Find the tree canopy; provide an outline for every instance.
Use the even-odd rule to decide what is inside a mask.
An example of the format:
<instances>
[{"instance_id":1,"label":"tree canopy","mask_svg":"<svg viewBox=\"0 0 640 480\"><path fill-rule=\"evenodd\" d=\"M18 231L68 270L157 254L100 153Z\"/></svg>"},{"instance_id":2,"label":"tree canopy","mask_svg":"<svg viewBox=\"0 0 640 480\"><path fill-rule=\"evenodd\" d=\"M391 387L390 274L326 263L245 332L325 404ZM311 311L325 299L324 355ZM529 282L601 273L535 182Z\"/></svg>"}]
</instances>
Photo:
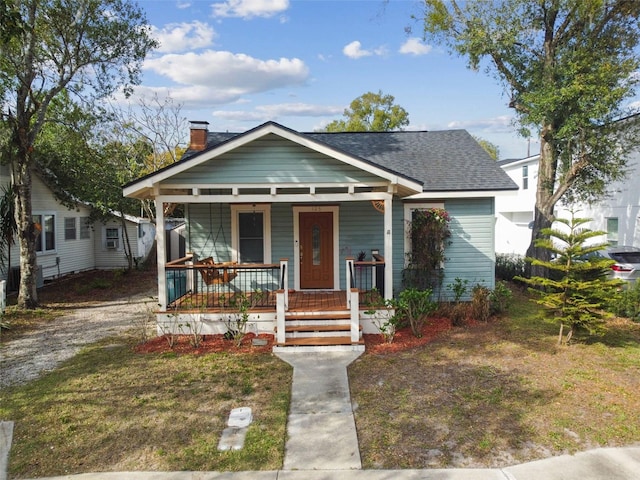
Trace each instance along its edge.
<instances>
[{"instance_id":1,"label":"tree canopy","mask_svg":"<svg viewBox=\"0 0 640 480\"><path fill-rule=\"evenodd\" d=\"M638 53L640 2L621 0L513 0L505 1L483 0L425 0L424 15L424 30L426 38L446 46L450 52L466 57L469 68L486 70L504 86L522 133L539 135L541 148L534 225L529 256L542 259L549 253L535 246L535 239L545 237L542 229L549 228L554 220L554 206L567 194L573 199L591 201L603 195L607 184L624 176L628 152L633 146L627 135L630 131L615 121L632 113L625 105L634 93L639 78L636 72L640 64Z\"/></svg>"},{"instance_id":2,"label":"tree canopy","mask_svg":"<svg viewBox=\"0 0 640 480\"><path fill-rule=\"evenodd\" d=\"M325 127L324 131L331 132L387 131L400 130L409 124L409 116L405 109L400 106L395 104L395 97L378 91L378 93L368 92L353 100L350 104L349 108L345 109L343 115L344 119L340 120L334 120Z\"/></svg>"},{"instance_id":3,"label":"tree canopy","mask_svg":"<svg viewBox=\"0 0 640 480\"><path fill-rule=\"evenodd\" d=\"M121 89L127 95L139 81L142 61L156 43L151 37L145 16L137 4L124 0L4 0L2 14L16 21L1 27L3 41L0 45L0 77L1 119L9 134L2 150L2 161L9 163L16 202L21 278L17 305L31 309L37 306L35 241L37 232L32 216L31 194L32 188L32 176L39 137L47 123L56 121L49 115L53 103L64 94L67 102L88 105Z\"/></svg>"}]
</instances>

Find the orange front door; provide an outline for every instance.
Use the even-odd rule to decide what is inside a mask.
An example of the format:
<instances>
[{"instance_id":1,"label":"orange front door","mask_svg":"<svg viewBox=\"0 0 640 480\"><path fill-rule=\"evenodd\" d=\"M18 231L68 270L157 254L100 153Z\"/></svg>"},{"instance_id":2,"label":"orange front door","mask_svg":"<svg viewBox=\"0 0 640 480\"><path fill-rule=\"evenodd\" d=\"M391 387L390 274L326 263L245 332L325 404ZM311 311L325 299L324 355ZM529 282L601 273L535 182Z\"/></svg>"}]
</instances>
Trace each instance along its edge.
<instances>
[{"instance_id":1,"label":"orange front door","mask_svg":"<svg viewBox=\"0 0 640 480\"><path fill-rule=\"evenodd\" d=\"M300 289L320 289L333 288L334 265L333 238L333 212L299 212L300 251Z\"/></svg>"}]
</instances>

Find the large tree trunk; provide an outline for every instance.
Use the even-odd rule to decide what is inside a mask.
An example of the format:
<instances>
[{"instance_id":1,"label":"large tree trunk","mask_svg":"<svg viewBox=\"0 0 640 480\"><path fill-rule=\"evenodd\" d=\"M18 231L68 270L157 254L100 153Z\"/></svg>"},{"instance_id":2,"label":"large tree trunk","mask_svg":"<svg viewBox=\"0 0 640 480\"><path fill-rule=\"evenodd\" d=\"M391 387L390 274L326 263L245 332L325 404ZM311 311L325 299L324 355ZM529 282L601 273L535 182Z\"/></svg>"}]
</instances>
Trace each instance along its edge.
<instances>
[{"instance_id":1,"label":"large tree trunk","mask_svg":"<svg viewBox=\"0 0 640 480\"><path fill-rule=\"evenodd\" d=\"M30 162L19 159L13 167L13 183L16 195L15 211L18 234L18 240L20 251L20 280L18 298L18 307L32 309L38 307L37 282L37 267L35 241L38 233L32 218L32 180L31 171L29 166Z\"/></svg>"},{"instance_id":2,"label":"large tree trunk","mask_svg":"<svg viewBox=\"0 0 640 480\"><path fill-rule=\"evenodd\" d=\"M546 249L536 246L536 240L549 237L541 231L551 227L555 219L554 210L557 200L554 192L558 157L553 140L553 125L546 125L543 129L541 135L541 144L537 183L536 200L531 242L527 250L527 257L543 260L550 260L550 252ZM546 277L548 273L546 268L539 266L527 264L527 276L537 276Z\"/></svg>"}]
</instances>

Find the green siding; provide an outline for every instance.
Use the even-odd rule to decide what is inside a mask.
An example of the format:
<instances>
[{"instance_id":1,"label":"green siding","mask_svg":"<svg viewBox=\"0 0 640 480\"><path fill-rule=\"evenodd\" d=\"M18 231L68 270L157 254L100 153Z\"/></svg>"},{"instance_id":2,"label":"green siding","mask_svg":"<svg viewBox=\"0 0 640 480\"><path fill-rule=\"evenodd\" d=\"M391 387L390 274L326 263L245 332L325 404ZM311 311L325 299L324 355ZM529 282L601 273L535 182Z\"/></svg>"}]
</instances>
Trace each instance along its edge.
<instances>
[{"instance_id":1,"label":"green siding","mask_svg":"<svg viewBox=\"0 0 640 480\"><path fill-rule=\"evenodd\" d=\"M380 179L376 176L322 154L273 135L269 135L263 138L229 152L175 175L163 183L205 184L207 183L232 185L254 183L265 185L277 185L283 183L296 183L311 184L337 182L346 183L374 182Z\"/></svg>"},{"instance_id":2,"label":"green siding","mask_svg":"<svg viewBox=\"0 0 640 480\"><path fill-rule=\"evenodd\" d=\"M442 294L451 293L446 287L458 278L469 282L469 296L474 285L481 284L491 289L495 288L494 219L494 203L492 198L451 200L445 201L445 208L451 215L450 227L452 232L450 243L446 248L445 277ZM384 215L374 209L370 202L347 202L339 205L339 246L340 288L345 289L345 257L357 258L359 251L366 251L368 261L372 249L378 249L386 258L390 256L384 249ZM218 262L231 260L230 248L224 244L231 244L230 205L206 205L190 204L188 214L188 249L197 253L199 257L213 256ZM271 210L272 261L277 264L281 258L288 258L290 263L289 280L291 289L294 281L293 205L274 203ZM402 289L402 269L404 265L404 237L407 228L404 221L404 204L397 199L393 201L393 234L394 296Z\"/></svg>"},{"instance_id":3,"label":"green siding","mask_svg":"<svg viewBox=\"0 0 640 480\"><path fill-rule=\"evenodd\" d=\"M453 218L450 224L452 234L451 243L446 249L445 284L444 292L450 292L445 286L452 283L457 279L468 280L469 293L466 299L470 298L471 290L475 285L479 284L491 289L495 288L495 262L494 235L495 215L493 198L483 198L479 199L462 199L446 201L445 207Z\"/></svg>"},{"instance_id":4,"label":"green siding","mask_svg":"<svg viewBox=\"0 0 640 480\"><path fill-rule=\"evenodd\" d=\"M199 258L213 257L216 262L232 261L231 249L230 245L232 240L230 206L226 204L189 204L187 215L187 249L197 254Z\"/></svg>"}]
</instances>

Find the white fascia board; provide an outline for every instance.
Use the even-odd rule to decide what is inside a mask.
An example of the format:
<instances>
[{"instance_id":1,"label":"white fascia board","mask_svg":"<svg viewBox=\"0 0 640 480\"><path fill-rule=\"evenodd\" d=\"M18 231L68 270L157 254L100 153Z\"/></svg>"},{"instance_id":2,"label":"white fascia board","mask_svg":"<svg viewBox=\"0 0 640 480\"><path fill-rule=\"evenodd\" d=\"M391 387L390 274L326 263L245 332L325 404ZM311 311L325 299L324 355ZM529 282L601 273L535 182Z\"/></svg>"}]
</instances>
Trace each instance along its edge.
<instances>
[{"instance_id":1,"label":"white fascia board","mask_svg":"<svg viewBox=\"0 0 640 480\"><path fill-rule=\"evenodd\" d=\"M536 154L522 159L516 160L512 162L501 165L499 166L503 169L508 169L512 167L516 167L521 166L526 164L537 163L538 163L540 155Z\"/></svg>"},{"instance_id":2,"label":"white fascia board","mask_svg":"<svg viewBox=\"0 0 640 480\"><path fill-rule=\"evenodd\" d=\"M403 200L422 200L445 199L468 198L487 198L505 195L506 194L515 192L518 190L509 190L501 191L503 190L491 191L453 191L431 192L424 192L419 194L403 197Z\"/></svg>"},{"instance_id":3,"label":"white fascia board","mask_svg":"<svg viewBox=\"0 0 640 480\"><path fill-rule=\"evenodd\" d=\"M393 194L384 192L363 192L359 193L325 194L317 193L313 194L309 193L305 194L279 194L274 196L269 194L231 195L203 195L196 197L188 195L162 195L155 198L156 202L193 204L200 203L227 203L231 204L236 203L275 203L284 202L288 203L317 202L339 202L362 201L391 199Z\"/></svg>"}]
</instances>

